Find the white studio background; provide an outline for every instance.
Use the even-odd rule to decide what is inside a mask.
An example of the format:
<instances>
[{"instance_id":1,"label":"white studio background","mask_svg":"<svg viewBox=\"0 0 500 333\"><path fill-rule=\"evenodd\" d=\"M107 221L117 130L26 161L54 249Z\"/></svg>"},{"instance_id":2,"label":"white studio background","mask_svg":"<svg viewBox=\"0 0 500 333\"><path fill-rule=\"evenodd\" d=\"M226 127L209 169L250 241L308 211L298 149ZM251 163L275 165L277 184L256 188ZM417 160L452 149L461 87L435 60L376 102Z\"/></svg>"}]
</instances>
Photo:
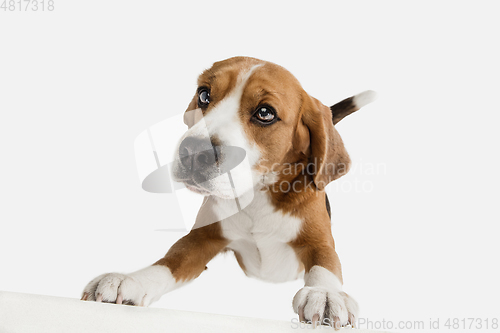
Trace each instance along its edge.
<instances>
[{"instance_id":1,"label":"white studio background","mask_svg":"<svg viewBox=\"0 0 500 333\"><path fill-rule=\"evenodd\" d=\"M345 290L359 300L362 319L392 321L441 319L442 330L445 318L499 318L499 175L499 38L498 2L421 1L405 2L245 2L83 1L55 0L54 11L0 11L0 268L0 290L78 298L87 281L107 271L131 272L159 260L182 233L158 232L179 216L169 195L148 194L140 188L132 145L137 134L159 121L183 112L195 92L197 75L215 61L241 54L276 62L291 71L310 94L329 105L369 88L379 92L379 100L344 120L337 127L357 168L329 188L333 217L333 231L344 272ZM216 257L196 282L163 297L154 307L285 320L295 319L290 302L302 283L272 284L245 277L231 255Z\"/></svg>"}]
</instances>

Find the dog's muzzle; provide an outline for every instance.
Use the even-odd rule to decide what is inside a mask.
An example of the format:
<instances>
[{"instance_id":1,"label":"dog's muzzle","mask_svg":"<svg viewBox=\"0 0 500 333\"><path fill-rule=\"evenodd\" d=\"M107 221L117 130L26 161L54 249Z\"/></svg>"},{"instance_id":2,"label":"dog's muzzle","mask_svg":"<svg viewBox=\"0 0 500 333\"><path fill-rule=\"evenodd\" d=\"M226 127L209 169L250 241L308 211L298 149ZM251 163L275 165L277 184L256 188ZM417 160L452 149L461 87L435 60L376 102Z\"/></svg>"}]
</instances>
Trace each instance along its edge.
<instances>
[{"instance_id":1,"label":"dog's muzzle","mask_svg":"<svg viewBox=\"0 0 500 333\"><path fill-rule=\"evenodd\" d=\"M137 168L143 189L149 192L158 193L172 193L176 198L170 197L170 201L176 204L182 215L182 220L188 231L193 227L192 223L197 219L197 227L219 221L239 212L253 200L253 191L252 174L248 156L243 148L235 146L231 146L217 140L211 140L206 126L193 135L186 135L185 128L182 124L183 116L179 115L165 120L152 126L138 135L135 141L135 152L137 164ZM199 206L204 202L201 193L209 203L202 206L210 211L198 214L194 207ZM173 224L169 230L178 230ZM201 119L198 129L205 120ZM172 224L179 220L173 219Z\"/></svg>"},{"instance_id":2,"label":"dog's muzzle","mask_svg":"<svg viewBox=\"0 0 500 333\"><path fill-rule=\"evenodd\" d=\"M213 188L212 180L225 174L229 176L232 188L234 186L231 175L231 170L239 165L245 158L246 154L244 149L234 146L216 145L212 145L212 140L195 137L187 137L179 144L178 159L178 164L174 169L174 176L178 181L182 182L190 189L199 192L218 190Z\"/></svg>"}]
</instances>

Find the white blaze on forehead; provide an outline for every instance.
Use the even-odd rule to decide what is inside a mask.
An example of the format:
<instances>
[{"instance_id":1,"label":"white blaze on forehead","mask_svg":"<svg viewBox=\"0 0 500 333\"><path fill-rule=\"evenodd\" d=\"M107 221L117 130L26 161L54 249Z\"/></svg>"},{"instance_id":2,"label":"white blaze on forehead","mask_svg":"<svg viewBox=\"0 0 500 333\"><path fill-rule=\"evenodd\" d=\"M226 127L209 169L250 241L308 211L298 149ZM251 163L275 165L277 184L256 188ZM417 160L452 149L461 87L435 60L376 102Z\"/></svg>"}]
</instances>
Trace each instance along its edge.
<instances>
[{"instance_id":1,"label":"white blaze on forehead","mask_svg":"<svg viewBox=\"0 0 500 333\"><path fill-rule=\"evenodd\" d=\"M246 154L245 160L236 167L231 170L232 180L228 178L228 175L222 175L210 181L215 189L214 194L223 198L229 198L233 196L235 190L238 197L251 190L254 186L254 181L259 178L252 176L252 167L260 160L260 152L256 143L248 138L239 114L242 95L249 79L256 69L263 64L259 64L239 73L235 87L220 101L201 119L187 131L181 140L187 137L192 136L207 140L208 144L211 136L216 136L222 146L234 146L244 149ZM198 113L202 111L197 109Z\"/></svg>"},{"instance_id":2,"label":"white blaze on forehead","mask_svg":"<svg viewBox=\"0 0 500 333\"><path fill-rule=\"evenodd\" d=\"M204 119L211 136L215 134L223 146L234 146L239 147L245 150L246 154L245 160L237 167L231 170L233 184L238 196L250 190L254 187L254 180L258 177L252 177L252 167L260 160L260 152L255 142L249 140L244 129L239 112L240 111L242 95L249 79L256 69L263 65L259 64L252 67L247 71L240 73L235 86L231 92L212 109ZM220 177L216 180L220 188L224 188L227 181L226 177Z\"/></svg>"},{"instance_id":3,"label":"white blaze on forehead","mask_svg":"<svg viewBox=\"0 0 500 333\"><path fill-rule=\"evenodd\" d=\"M246 137L239 115L241 100L245 87L249 79L255 70L262 65L255 65L247 71L239 74L237 81L237 83L231 92L212 109L204 119L209 130L210 134L216 134L223 145L232 145L246 148L251 145Z\"/></svg>"},{"instance_id":4,"label":"white blaze on forehead","mask_svg":"<svg viewBox=\"0 0 500 333\"><path fill-rule=\"evenodd\" d=\"M184 137L191 136L204 136L207 132L211 135L216 135L220 142L224 145L236 146L245 149L247 155L249 159L249 163L252 165L258 161L260 155L257 147L255 143L249 141L246 135L242 124L239 115L241 100L245 87L249 79L256 69L264 64L259 64L253 66L246 71L240 73L238 77L237 82L233 90L218 103L206 116L188 131Z\"/></svg>"}]
</instances>

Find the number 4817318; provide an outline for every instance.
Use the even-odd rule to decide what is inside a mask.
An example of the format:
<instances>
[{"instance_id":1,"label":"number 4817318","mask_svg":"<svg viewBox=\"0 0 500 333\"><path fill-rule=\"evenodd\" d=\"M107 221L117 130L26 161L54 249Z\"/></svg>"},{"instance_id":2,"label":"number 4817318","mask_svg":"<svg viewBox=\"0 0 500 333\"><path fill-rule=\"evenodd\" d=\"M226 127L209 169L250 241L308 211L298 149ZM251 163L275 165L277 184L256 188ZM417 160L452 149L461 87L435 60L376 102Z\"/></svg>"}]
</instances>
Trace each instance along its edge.
<instances>
[{"instance_id":1,"label":"number 4817318","mask_svg":"<svg viewBox=\"0 0 500 333\"><path fill-rule=\"evenodd\" d=\"M7 11L54 11L54 0L4 0L0 6L0 10Z\"/></svg>"}]
</instances>

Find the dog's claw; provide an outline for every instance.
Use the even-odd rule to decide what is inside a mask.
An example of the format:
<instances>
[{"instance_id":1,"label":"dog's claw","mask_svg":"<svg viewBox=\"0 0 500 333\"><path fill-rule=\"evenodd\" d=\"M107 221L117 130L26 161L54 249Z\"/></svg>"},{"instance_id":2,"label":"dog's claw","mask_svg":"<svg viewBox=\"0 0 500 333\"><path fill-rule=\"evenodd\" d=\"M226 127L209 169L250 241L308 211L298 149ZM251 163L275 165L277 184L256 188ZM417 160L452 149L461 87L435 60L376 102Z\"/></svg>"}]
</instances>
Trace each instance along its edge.
<instances>
[{"instance_id":1,"label":"dog's claw","mask_svg":"<svg viewBox=\"0 0 500 333\"><path fill-rule=\"evenodd\" d=\"M333 319L334 324L334 328L335 330L339 330L341 327L340 318L338 316L334 316Z\"/></svg>"},{"instance_id":2,"label":"dog's claw","mask_svg":"<svg viewBox=\"0 0 500 333\"><path fill-rule=\"evenodd\" d=\"M349 313L349 324L350 324L352 328L356 328L355 322L355 318L353 314Z\"/></svg>"},{"instance_id":3,"label":"dog's claw","mask_svg":"<svg viewBox=\"0 0 500 333\"><path fill-rule=\"evenodd\" d=\"M312 320L312 324L313 328L316 328L318 323L320 319L320 318L319 314L314 314Z\"/></svg>"},{"instance_id":4,"label":"dog's claw","mask_svg":"<svg viewBox=\"0 0 500 333\"><path fill-rule=\"evenodd\" d=\"M299 319L300 322L305 322L304 311L304 307L299 307L298 311Z\"/></svg>"},{"instance_id":5,"label":"dog's claw","mask_svg":"<svg viewBox=\"0 0 500 333\"><path fill-rule=\"evenodd\" d=\"M85 293L87 292L83 293L83 295L81 299L81 300L85 301L88 300L89 294L90 293Z\"/></svg>"},{"instance_id":6,"label":"dog's claw","mask_svg":"<svg viewBox=\"0 0 500 333\"><path fill-rule=\"evenodd\" d=\"M96 298L96 302L102 302L103 298L102 294L98 294Z\"/></svg>"},{"instance_id":7,"label":"dog's claw","mask_svg":"<svg viewBox=\"0 0 500 333\"><path fill-rule=\"evenodd\" d=\"M122 304L123 300L123 296L120 294L119 293L116 299L116 304Z\"/></svg>"}]
</instances>

